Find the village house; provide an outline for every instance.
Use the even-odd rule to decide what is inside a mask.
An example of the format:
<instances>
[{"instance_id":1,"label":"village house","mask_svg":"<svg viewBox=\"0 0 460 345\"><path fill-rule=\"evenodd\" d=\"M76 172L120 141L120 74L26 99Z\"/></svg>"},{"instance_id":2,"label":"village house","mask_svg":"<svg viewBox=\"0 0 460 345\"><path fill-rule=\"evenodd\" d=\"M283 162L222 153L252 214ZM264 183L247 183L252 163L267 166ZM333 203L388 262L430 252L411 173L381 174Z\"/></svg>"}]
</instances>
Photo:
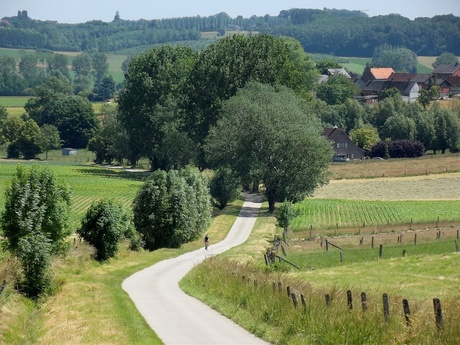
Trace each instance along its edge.
<instances>
[{"instance_id":1,"label":"village house","mask_svg":"<svg viewBox=\"0 0 460 345\"><path fill-rule=\"evenodd\" d=\"M332 143L334 151L334 155L332 160L335 162L343 162L351 160L360 160L365 158L365 151L354 144L350 138L345 131L336 127L331 128L324 128L323 135L325 137Z\"/></svg>"}]
</instances>

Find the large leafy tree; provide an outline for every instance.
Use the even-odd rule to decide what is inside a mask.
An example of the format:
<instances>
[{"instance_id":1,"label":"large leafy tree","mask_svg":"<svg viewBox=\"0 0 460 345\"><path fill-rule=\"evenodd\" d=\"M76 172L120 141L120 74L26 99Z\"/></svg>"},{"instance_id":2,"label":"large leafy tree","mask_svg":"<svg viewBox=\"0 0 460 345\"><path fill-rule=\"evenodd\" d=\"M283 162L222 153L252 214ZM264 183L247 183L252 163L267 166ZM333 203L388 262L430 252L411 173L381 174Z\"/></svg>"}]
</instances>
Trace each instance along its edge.
<instances>
[{"instance_id":1,"label":"large leafy tree","mask_svg":"<svg viewBox=\"0 0 460 345\"><path fill-rule=\"evenodd\" d=\"M40 126L47 124L55 126L58 130L64 145L68 147L83 148L87 146L89 140L98 128L99 124L91 104L86 98L72 95L70 85L56 78L50 78L44 86L37 88L37 97L29 100L25 105L25 109L32 119Z\"/></svg>"},{"instance_id":2,"label":"large leafy tree","mask_svg":"<svg viewBox=\"0 0 460 345\"><path fill-rule=\"evenodd\" d=\"M196 53L189 48L183 47L162 46L158 48L154 48L147 52L131 59L129 64L124 91L120 93L119 102L119 121L126 130L129 139L128 146L131 153L131 164L135 164L140 157L149 157L153 170L157 168L169 169L174 165L179 166L182 160L177 161L169 160L177 157L181 158L188 155L188 151L192 143L182 131L183 125L179 108L179 104L183 103L183 89L196 58ZM175 145L170 145L171 137L175 137L178 141ZM164 153L165 149L174 151L165 156Z\"/></svg>"},{"instance_id":3,"label":"large leafy tree","mask_svg":"<svg viewBox=\"0 0 460 345\"><path fill-rule=\"evenodd\" d=\"M332 148L325 138L321 136L322 129L315 115L305 101L291 90L283 86L275 87L258 83L251 83L223 104L222 117L211 130L205 146L208 160L213 167L228 166L244 180L260 181L264 184L269 204L269 210L273 213L276 201L298 201L313 192L315 188L327 182L327 168L332 155Z\"/></svg>"},{"instance_id":4,"label":"large leafy tree","mask_svg":"<svg viewBox=\"0 0 460 345\"><path fill-rule=\"evenodd\" d=\"M278 85L286 85L305 98L314 87L318 74L313 63L297 41L285 37L277 38L267 35L261 35L250 37L236 35L221 40L216 44L210 46L201 53L190 76L187 92L189 111L187 121L187 129L196 142L203 144L210 127L214 125L221 116L220 110L223 102L233 96L250 81L257 81L265 84Z\"/></svg>"},{"instance_id":5,"label":"large leafy tree","mask_svg":"<svg viewBox=\"0 0 460 345\"><path fill-rule=\"evenodd\" d=\"M209 193L207 197L199 179L191 177L181 177L182 174L189 175L189 173L180 173L175 170L166 171L156 170L144 184L135 198L133 206L134 224L136 229L142 236L146 249L151 250L163 247L177 247L186 242L194 239L205 230L209 224L211 208L209 206ZM198 182L199 188L194 184ZM193 185L188 184L193 180Z\"/></svg>"},{"instance_id":6,"label":"large leafy tree","mask_svg":"<svg viewBox=\"0 0 460 345\"><path fill-rule=\"evenodd\" d=\"M6 243L7 248L13 251L17 250L20 239L29 236L39 233L49 240L55 249L59 248L62 244L64 239L70 232L68 226L69 207L71 199L71 192L69 188L59 184L54 175L49 169L41 169L35 166L27 170L24 166L18 166L11 185L5 192L5 208L1 216L1 223Z\"/></svg>"},{"instance_id":7,"label":"large leafy tree","mask_svg":"<svg viewBox=\"0 0 460 345\"><path fill-rule=\"evenodd\" d=\"M77 234L91 245L95 247L95 256L98 261L103 261L115 256L118 251L118 244L125 234L129 232L131 218L122 206L110 200L102 200L92 204L81 221L81 227L77 230Z\"/></svg>"},{"instance_id":8,"label":"large leafy tree","mask_svg":"<svg viewBox=\"0 0 460 345\"><path fill-rule=\"evenodd\" d=\"M372 65L376 67L391 67L397 72L402 72L417 73L417 56L414 52L409 49L402 47L396 47L386 44L377 47L374 51L372 61Z\"/></svg>"}]
</instances>

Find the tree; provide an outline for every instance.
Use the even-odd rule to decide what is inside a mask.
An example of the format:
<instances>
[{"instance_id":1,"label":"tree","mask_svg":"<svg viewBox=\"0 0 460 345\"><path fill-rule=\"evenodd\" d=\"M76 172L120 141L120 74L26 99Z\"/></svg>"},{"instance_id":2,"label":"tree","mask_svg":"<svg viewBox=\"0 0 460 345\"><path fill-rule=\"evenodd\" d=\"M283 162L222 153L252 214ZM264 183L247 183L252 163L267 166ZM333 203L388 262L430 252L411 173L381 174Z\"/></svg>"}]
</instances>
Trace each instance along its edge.
<instances>
[{"instance_id":1,"label":"tree","mask_svg":"<svg viewBox=\"0 0 460 345\"><path fill-rule=\"evenodd\" d=\"M186 127L190 135L198 145L203 145L209 130L218 120L221 116L220 110L223 102L233 96L250 81L257 81L261 83L273 85L285 85L306 98L311 98L311 91L314 90L318 74L313 63L300 45L298 41L285 37L277 38L267 35L260 35L249 37L235 35L222 39L218 43L208 46L200 55L189 77L187 92L187 118ZM200 158L200 166L204 163Z\"/></svg>"},{"instance_id":2,"label":"tree","mask_svg":"<svg viewBox=\"0 0 460 345\"><path fill-rule=\"evenodd\" d=\"M112 76L110 74L109 76L105 76L102 80L100 85L96 92L102 98L102 102L113 97L115 92L115 83Z\"/></svg>"},{"instance_id":3,"label":"tree","mask_svg":"<svg viewBox=\"0 0 460 345\"><path fill-rule=\"evenodd\" d=\"M91 80L92 65L91 58L87 53L83 53L74 57L72 63L72 67L75 73L74 83L75 93L77 94L82 91L86 90L87 92L90 90Z\"/></svg>"},{"instance_id":4,"label":"tree","mask_svg":"<svg viewBox=\"0 0 460 345\"><path fill-rule=\"evenodd\" d=\"M212 197L218 202L220 210L224 209L228 203L233 201L239 197L241 186L241 181L229 168L221 167L216 170L210 182L210 192Z\"/></svg>"},{"instance_id":5,"label":"tree","mask_svg":"<svg viewBox=\"0 0 460 345\"><path fill-rule=\"evenodd\" d=\"M20 284L21 290L29 297L36 299L46 293L52 282L51 261L51 256L52 246L49 239L43 233L30 233L19 239L17 249L17 255L21 263L24 278L23 279Z\"/></svg>"},{"instance_id":6,"label":"tree","mask_svg":"<svg viewBox=\"0 0 460 345\"><path fill-rule=\"evenodd\" d=\"M417 100L423 107L425 109L430 104L432 99L437 96L439 95L439 86L435 85L434 85L426 89L424 89L420 90Z\"/></svg>"},{"instance_id":7,"label":"tree","mask_svg":"<svg viewBox=\"0 0 460 345\"><path fill-rule=\"evenodd\" d=\"M190 230L190 240L198 238L204 230L208 228L211 222L211 215L212 211L211 200L208 184L208 180L206 176L198 171L195 167L188 166L178 171L180 177L182 177L189 188L188 196L189 200L188 202L190 211L193 216L190 220L189 224Z\"/></svg>"},{"instance_id":8,"label":"tree","mask_svg":"<svg viewBox=\"0 0 460 345\"><path fill-rule=\"evenodd\" d=\"M444 154L448 148L452 152L458 152L460 149L460 121L456 115L449 110L440 108L439 104L436 104L431 110L430 112L434 122L435 134L435 139L433 145L433 149L435 153L439 150Z\"/></svg>"},{"instance_id":9,"label":"tree","mask_svg":"<svg viewBox=\"0 0 460 345\"><path fill-rule=\"evenodd\" d=\"M107 58L106 54L105 54L101 52L97 53L91 54L92 68L94 79L94 84L96 89L99 87L102 82L103 78L108 74L108 66Z\"/></svg>"},{"instance_id":10,"label":"tree","mask_svg":"<svg viewBox=\"0 0 460 345\"><path fill-rule=\"evenodd\" d=\"M41 134L40 129L36 123L31 119L27 119L22 125L19 130L18 136L14 144L25 159L31 159L36 158L38 154L42 152L41 143Z\"/></svg>"},{"instance_id":11,"label":"tree","mask_svg":"<svg viewBox=\"0 0 460 345\"><path fill-rule=\"evenodd\" d=\"M176 248L188 241L195 239L198 233L206 229L202 228L208 223L210 215L202 212L208 209L206 206L197 204L197 200L203 200L203 194L196 194L197 189L187 183L186 178L180 176L179 172L175 170L166 171L156 170L141 188L136 197L133 204L134 225L136 230L141 234L145 244L145 249L152 250L164 247ZM209 194L206 199L209 204Z\"/></svg>"},{"instance_id":12,"label":"tree","mask_svg":"<svg viewBox=\"0 0 460 345\"><path fill-rule=\"evenodd\" d=\"M29 169L22 166L18 166L11 185L5 192L5 207L1 217L1 223L4 237L6 238L6 248L14 252L18 249L19 240L24 237L40 233L51 242L53 249L57 250L62 246L64 239L70 232L68 228L69 212L69 207L71 199L71 192L69 188L63 185L58 183L53 173L47 169L41 169L35 166Z\"/></svg>"},{"instance_id":13,"label":"tree","mask_svg":"<svg viewBox=\"0 0 460 345\"><path fill-rule=\"evenodd\" d=\"M285 86L274 87L257 83L250 83L247 87L239 91L236 96L223 103L222 117L210 131L205 147L208 161L212 167L228 166L244 181L262 182L265 187L270 212L274 211L275 202L287 200L295 203L313 192L315 188L327 182L327 168L332 156L332 148L329 142L321 135L322 129L316 117L304 100Z\"/></svg>"},{"instance_id":14,"label":"tree","mask_svg":"<svg viewBox=\"0 0 460 345\"><path fill-rule=\"evenodd\" d=\"M393 140L401 140L405 139L414 140L416 132L416 125L414 120L401 114L400 115L390 116L386 121L384 125L381 129L382 137L386 138L390 138Z\"/></svg>"},{"instance_id":15,"label":"tree","mask_svg":"<svg viewBox=\"0 0 460 345\"><path fill-rule=\"evenodd\" d=\"M454 64L458 63L458 57L454 54L449 52L445 52L436 58L435 62L432 63L433 68L436 68L441 65L446 64Z\"/></svg>"},{"instance_id":16,"label":"tree","mask_svg":"<svg viewBox=\"0 0 460 345\"><path fill-rule=\"evenodd\" d=\"M381 141L377 129L369 125L362 128L358 128L354 129L350 132L350 137L355 144L359 147L363 149L367 152L376 144Z\"/></svg>"},{"instance_id":17,"label":"tree","mask_svg":"<svg viewBox=\"0 0 460 345\"><path fill-rule=\"evenodd\" d=\"M329 77L327 81L320 84L317 91L317 97L325 102L330 105L340 104L344 103L347 99L351 98L359 94L360 90L353 82L350 78L342 75L337 74Z\"/></svg>"},{"instance_id":18,"label":"tree","mask_svg":"<svg viewBox=\"0 0 460 345\"><path fill-rule=\"evenodd\" d=\"M154 48L145 53L130 59L125 88L120 94L119 101L119 121L126 130L128 137L128 148L131 153L131 164L135 165L137 160L141 157L147 157L150 161L152 170L159 168L166 170L175 165L180 166L183 158L188 156L188 151L191 145L183 129L184 125L180 105L183 101L184 87L196 58L196 54L191 48L181 47L163 46L158 48ZM169 141L171 137L180 137L180 142L171 146ZM170 150L175 149L174 154L165 157L163 153L165 149ZM178 157L179 161L171 160Z\"/></svg>"},{"instance_id":19,"label":"tree","mask_svg":"<svg viewBox=\"0 0 460 345\"><path fill-rule=\"evenodd\" d=\"M44 86L37 88L37 97L29 100L25 105L25 109L31 118L40 126L47 124L55 126L59 131L60 137L66 147L85 148L88 144L89 139L93 136L99 126L99 122L95 115L92 105L87 99L79 96L72 95L70 85L55 78L50 78Z\"/></svg>"},{"instance_id":20,"label":"tree","mask_svg":"<svg viewBox=\"0 0 460 345\"><path fill-rule=\"evenodd\" d=\"M41 132L41 136L39 136L39 144L41 148L45 153L45 159L48 160L48 151L55 149L59 149L61 146L61 141L58 130L54 125L45 124L40 128Z\"/></svg>"},{"instance_id":21,"label":"tree","mask_svg":"<svg viewBox=\"0 0 460 345\"><path fill-rule=\"evenodd\" d=\"M93 203L87 211L81 222L81 227L77 230L77 234L91 245L95 247L95 256L96 260L103 261L115 256L118 251L118 244L125 234L129 232L130 222L130 217L125 211L122 206L110 200L102 200Z\"/></svg>"},{"instance_id":22,"label":"tree","mask_svg":"<svg viewBox=\"0 0 460 345\"><path fill-rule=\"evenodd\" d=\"M283 228L283 232L285 233L288 231L290 223L295 216L296 214L294 210L293 209L293 205L290 201L286 201L278 207L277 215L278 225Z\"/></svg>"},{"instance_id":23,"label":"tree","mask_svg":"<svg viewBox=\"0 0 460 345\"><path fill-rule=\"evenodd\" d=\"M376 47L373 54L372 63L373 67L392 67L396 72L400 72L417 73L417 56L414 52L409 49L401 47L396 47L386 44Z\"/></svg>"},{"instance_id":24,"label":"tree","mask_svg":"<svg viewBox=\"0 0 460 345\"><path fill-rule=\"evenodd\" d=\"M55 76L59 79L63 77L68 81L70 82L71 78L68 66L68 59L66 55L62 54L55 54L48 62L48 68L51 76Z\"/></svg>"}]
</instances>

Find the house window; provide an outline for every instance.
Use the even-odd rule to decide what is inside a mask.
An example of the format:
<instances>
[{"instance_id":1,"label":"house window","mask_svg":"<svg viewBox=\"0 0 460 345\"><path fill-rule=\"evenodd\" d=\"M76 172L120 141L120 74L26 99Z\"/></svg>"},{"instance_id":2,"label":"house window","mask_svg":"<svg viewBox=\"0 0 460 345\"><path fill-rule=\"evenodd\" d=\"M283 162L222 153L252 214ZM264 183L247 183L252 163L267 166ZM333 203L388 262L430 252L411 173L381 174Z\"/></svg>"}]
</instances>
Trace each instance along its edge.
<instances>
[{"instance_id":1,"label":"house window","mask_svg":"<svg viewBox=\"0 0 460 345\"><path fill-rule=\"evenodd\" d=\"M336 143L336 147L339 148L347 148L347 143Z\"/></svg>"}]
</instances>

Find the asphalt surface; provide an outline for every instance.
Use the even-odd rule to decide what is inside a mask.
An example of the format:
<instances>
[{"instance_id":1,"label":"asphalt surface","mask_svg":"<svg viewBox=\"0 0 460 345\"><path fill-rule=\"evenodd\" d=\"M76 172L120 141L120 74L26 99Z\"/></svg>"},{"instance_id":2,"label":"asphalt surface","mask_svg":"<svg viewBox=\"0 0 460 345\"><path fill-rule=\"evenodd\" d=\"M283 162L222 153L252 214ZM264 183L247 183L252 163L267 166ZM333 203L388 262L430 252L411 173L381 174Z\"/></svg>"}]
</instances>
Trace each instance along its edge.
<instances>
[{"instance_id":1,"label":"asphalt surface","mask_svg":"<svg viewBox=\"0 0 460 345\"><path fill-rule=\"evenodd\" d=\"M123 282L122 287L127 292L146 321L166 345L191 344L189 345L208 344L216 345L223 344L239 345L252 344L268 344L242 328L198 300L184 293L179 287L178 283L187 273L191 269L206 258L210 256L219 254L246 241L254 226L261 203L255 195L247 194L241 211L225 240L209 246L207 251L203 248L185 254L173 259L165 260L132 275Z\"/></svg>"}]
</instances>

